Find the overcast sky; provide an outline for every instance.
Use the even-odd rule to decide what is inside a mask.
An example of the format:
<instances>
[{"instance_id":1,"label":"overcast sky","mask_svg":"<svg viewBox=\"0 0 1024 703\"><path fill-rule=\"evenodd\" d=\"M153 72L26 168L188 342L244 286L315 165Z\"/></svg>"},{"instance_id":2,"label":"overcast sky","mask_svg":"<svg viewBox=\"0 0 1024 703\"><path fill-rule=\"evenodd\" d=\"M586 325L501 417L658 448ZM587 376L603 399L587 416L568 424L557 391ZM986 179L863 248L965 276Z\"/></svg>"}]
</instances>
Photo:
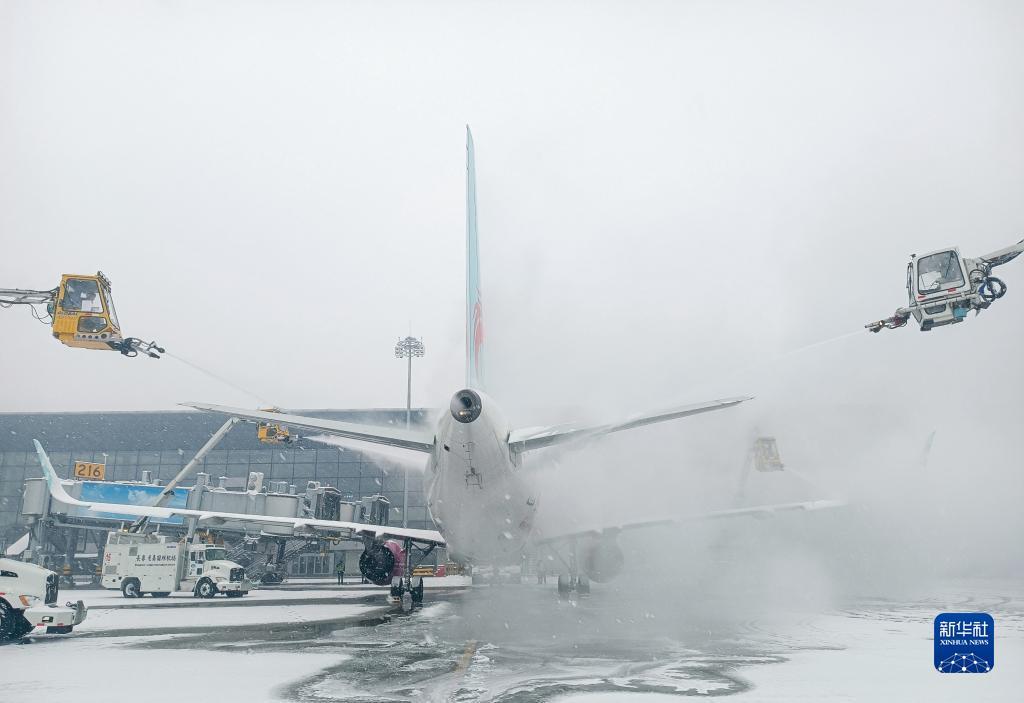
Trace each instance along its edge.
<instances>
[{"instance_id":1,"label":"overcast sky","mask_svg":"<svg viewBox=\"0 0 1024 703\"><path fill-rule=\"evenodd\" d=\"M1019 427L1024 376L1019 362L1024 318L1024 260L1001 269L1010 293L989 311L953 329L864 333L785 357L788 351L855 332L903 304L907 255L953 244L976 256L1024 237L1024 5L1014 2L318 3L202 2L58 3L1 1L0 9L0 286L47 289L65 272L109 274L124 333L148 339L283 408L403 406L404 368L391 351L399 335L423 336L428 356L415 362L414 404L443 405L463 381L465 123L476 137L483 280L491 389L518 426L578 413L606 415L727 394L757 393L762 415L787 403L886 405L931 424L989 411L997 427ZM64 348L24 309L0 310L0 411L162 409L190 399L254 407L258 400L168 357L159 361Z\"/></svg>"}]
</instances>

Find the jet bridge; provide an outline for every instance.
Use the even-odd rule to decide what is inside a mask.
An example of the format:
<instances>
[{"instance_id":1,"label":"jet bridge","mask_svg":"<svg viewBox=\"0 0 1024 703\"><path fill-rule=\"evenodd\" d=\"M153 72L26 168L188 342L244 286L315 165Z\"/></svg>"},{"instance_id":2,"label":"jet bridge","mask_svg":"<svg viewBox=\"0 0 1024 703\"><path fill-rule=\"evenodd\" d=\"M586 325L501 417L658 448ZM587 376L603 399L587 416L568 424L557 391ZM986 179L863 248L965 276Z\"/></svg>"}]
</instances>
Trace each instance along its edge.
<instances>
[{"instance_id":1,"label":"jet bridge","mask_svg":"<svg viewBox=\"0 0 1024 703\"><path fill-rule=\"evenodd\" d=\"M338 489L311 480L302 488L284 481L264 481L263 473L251 471L243 486L231 487L232 479L221 476L214 481L208 473L196 473L194 486L177 488L166 504L176 507L258 516L295 517L386 524L389 516L389 502L382 496L370 496L357 501L345 500ZM92 574L92 569L81 557L82 553L101 555L108 531L126 529L133 524L134 516L112 513L97 513L54 501L42 477L25 480L21 515L31 534L26 559L64 572L64 576ZM239 520L224 522L208 530L231 543L244 543L252 558L280 566L287 560L283 555L297 555L309 550L296 550L288 542L311 543L325 540L326 536L296 534L291 526L267 525ZM153 505L167 489L150 479L144 471L144 480L135 482L74 481L64 484L68 495L79 500L110 503ZM194 527L180 517L149 520L148 529L182 538L194 531Z\"/></svg>"}]
</instances>

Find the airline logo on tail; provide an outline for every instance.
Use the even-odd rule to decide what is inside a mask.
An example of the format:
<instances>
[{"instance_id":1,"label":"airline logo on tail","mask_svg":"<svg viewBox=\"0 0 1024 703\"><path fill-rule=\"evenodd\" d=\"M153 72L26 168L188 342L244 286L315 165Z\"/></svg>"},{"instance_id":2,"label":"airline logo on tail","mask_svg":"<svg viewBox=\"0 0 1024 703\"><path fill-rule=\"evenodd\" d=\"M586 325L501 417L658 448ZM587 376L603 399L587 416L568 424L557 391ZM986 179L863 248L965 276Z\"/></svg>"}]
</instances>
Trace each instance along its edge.
<instances>
[{"instance_id":1,"label":"airline logo on tail","mask_svg":"<svg viewBox=\"0 0 1024 703\"><path fill-rule=\"evenodd\" d=\"M484 330L482 318L482 307L480 282L475 173L475 157L472 136L467 125L467 192L466 215L467 232L466 307L466 319L467 385L482 390L484 377L483 358Z\"/></svg>"},{"instance_id":2,"label":"airline logo on tail","mask_svg":"<svg viewBox=\"0 0 1024 703\"><path fill-rule=\"evenodd\" d=\"M481 351L484 341L484 330L482 318L482 305L479 290L476 293L476 299L472 309L471 328L471 347L472 345L470 365L472 380L479 385L482 375L481 362Z\"/></svg>"}]
</instances>

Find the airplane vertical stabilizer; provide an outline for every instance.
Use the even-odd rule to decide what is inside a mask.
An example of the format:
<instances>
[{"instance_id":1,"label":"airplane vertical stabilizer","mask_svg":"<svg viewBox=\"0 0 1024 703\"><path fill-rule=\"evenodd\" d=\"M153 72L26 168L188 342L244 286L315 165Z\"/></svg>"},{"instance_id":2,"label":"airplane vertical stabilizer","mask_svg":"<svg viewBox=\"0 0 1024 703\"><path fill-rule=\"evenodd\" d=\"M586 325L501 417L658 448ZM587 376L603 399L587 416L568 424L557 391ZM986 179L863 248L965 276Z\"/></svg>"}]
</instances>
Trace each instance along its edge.
<instances>
[{"instance_id":1,"label":"airplane vertical stabilizer","mask_svg":"<svg viewBox=\"0 0 1024 703\"><path fill-rule=\"evenodd\" d=\"M484 390L484 365L483 361L484 333L480 281L476 194L474 146L471 132L467 124L467 192L466 215L467 238L466 301L466 349L467 353L466 374L466 386Z\"/></svg>"}]
</instances>

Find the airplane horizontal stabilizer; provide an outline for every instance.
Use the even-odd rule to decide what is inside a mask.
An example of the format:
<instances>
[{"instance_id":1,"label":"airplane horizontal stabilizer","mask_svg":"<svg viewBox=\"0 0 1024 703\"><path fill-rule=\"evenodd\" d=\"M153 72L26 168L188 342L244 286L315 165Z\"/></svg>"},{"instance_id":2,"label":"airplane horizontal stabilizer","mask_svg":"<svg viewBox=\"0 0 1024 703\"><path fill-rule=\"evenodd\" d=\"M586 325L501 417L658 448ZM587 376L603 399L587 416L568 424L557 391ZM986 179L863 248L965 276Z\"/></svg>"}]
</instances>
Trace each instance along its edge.
<instances>
[{"instance_id":1,"label":"airplane horizontal stabilizer","mask_svg":"<svg viewBox=\"0 0 1024 703\"><path fill-rule=\"evenodd\" d=\"M100 513L158 518L180 517L197 519L201 526L214 526L233 521L262 525L291 527L298 534L321 533L344 536L357 536L370 535L376 538L410 539L416 542L444 546L445 540L438 531L396 527L350 522L196 510L164 506L160 507L82 501L71 496L66 491L62 481L57 475L44 449L37 440L33 440L40 460L51 497L58 502Z\"/></svg>"},{"instance_id":2,"label":"airplane horizontal stabilizer","mask_svg":"<svg viewBox=\"0 0 1024 703\"><path fill-rule=\"evenodd\" d=\"M371 425L366 425L283 413L262 411L199 403L182 403L182 405L200 410L232 416L251 422L264 422L284 425L288 427L323 433L371 443L380 444L429 453L434 449L434 438L432 433Z\"/></svg>"},{"instance_id":3,"label":"airplane horizontal stabilizer","mask_svg":"<svg viewBox=\"0 0 1024 703\"><path fill-rule=\"evenodd\" d=\"M515 430L510 434L509 443L512 450L518 452L534 450L568 442L581 441L608 434L689 416L732 407L752 398L748 397L735 397L681 406L638 415L620 422L594 426L564 425Z\"/></svg>"}]
</instances>

